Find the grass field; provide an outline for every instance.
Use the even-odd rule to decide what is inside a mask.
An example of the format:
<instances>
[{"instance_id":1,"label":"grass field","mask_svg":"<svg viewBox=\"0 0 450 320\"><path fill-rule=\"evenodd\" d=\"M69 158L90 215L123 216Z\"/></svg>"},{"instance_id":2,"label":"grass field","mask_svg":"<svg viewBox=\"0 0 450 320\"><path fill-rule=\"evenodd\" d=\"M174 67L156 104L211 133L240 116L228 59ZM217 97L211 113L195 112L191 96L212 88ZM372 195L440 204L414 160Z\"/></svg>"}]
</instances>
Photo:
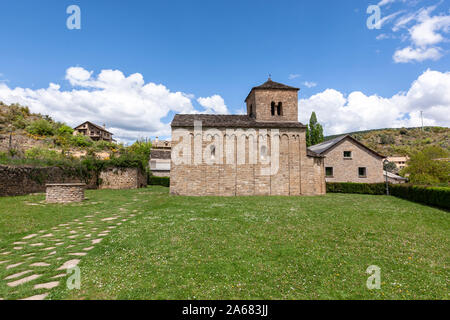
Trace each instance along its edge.
<instances>
[{"instance_id":1,"label":"grass field","mask_svg":"<svg viewBox=\"0 0 450 320\"><path fill-rule=\"evenodd\" d=\"M0 298L15 299L40 295L48 299L449 299L450 217L448 212L392 197L342 194L330 194L318 197L239 197L235 198L203 197L198 198L169 196L167 187L151 187L137 190L99 190L86 192L88 200L80 204L63 205L45 204L43 195L0 198ZM66 289L65 270L57 270L65 261L78 258L81 272L81 289ZM381 290L368 290L366 270L371 264L381 267ZM36 279L14 286L7 284L37 274ZM49 284L55 288L33 288L38 284ZM19 274L16 278L4 279Z\"/></svg>"}]
</instances>

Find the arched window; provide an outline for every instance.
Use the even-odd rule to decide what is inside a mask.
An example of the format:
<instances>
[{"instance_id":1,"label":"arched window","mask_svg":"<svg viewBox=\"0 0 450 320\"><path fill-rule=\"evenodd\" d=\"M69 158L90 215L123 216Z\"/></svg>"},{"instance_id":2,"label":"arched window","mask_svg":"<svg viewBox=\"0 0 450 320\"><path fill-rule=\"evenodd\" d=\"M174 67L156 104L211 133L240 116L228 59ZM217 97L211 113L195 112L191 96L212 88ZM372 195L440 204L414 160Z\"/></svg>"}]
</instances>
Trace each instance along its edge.
<instances>
[{"instance_id":1,"label":"arched window","mask_svg":"<svg viewBox=\"0 0 450 320\"><path fill-rule=\"evenodd\" d=\"M251 103L250 108L250 117L254 118L255 116L254 109L253 111L253 106Z\"/></svg>"},{"instance_id":2,"label":"arched window","mask_svg":"<svg viewBox=\"0 0 450 320\"><path fill-rule=\"evenodd\" d=\"M271 115L274 116L275 116L275 102L272 101L271 106Z\"/></svg>"},{"instance_id":3,"label":"arched window","mask_svg":"<svg viewBox=\"0 0 450 320\"><path fill-rule=\"evenodd\" d=\"M282 116L282 102L279 102L277 106L277 114L278 116Z\"/></svg>"},{"instance_id":4,"label":"arched window","mask_svg":"<svg viewBox=\"0 0 450 320\"><path fill-rule=\"evenodd\" d=\"M260 153L260 158L261 160L265 160L267 156L267 147L265 146L261 146Z\"/></svg>"},{"instance_id":5,"label":"arched window","mask_svg":"<svg viewBox=\"0 0 450 320\"><path fill-rule=\"evenodd\" d=\"M210 149L211 159L214 160L216 155L216 148L213 144L211 147L210 145Z\"/></svg>"}]
</instances>

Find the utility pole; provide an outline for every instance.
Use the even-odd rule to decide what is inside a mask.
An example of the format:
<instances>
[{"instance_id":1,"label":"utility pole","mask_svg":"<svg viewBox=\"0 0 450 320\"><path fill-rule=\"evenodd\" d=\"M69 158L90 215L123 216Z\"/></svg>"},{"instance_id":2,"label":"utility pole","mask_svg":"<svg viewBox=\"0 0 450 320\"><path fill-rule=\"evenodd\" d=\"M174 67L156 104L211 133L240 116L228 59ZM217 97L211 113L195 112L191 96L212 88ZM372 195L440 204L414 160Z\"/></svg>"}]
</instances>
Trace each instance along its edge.
<instances>
[{"instance_id":1,"label":"utility pole","mask_svg":"<svg viewBox=\"0 0 450 320\"><path fill-rule=\"evenodd\" d=\"M421 122L422 132L424 131L423 120L423 111L420 111L421 118Z\"/></svg>"}]
</instances>

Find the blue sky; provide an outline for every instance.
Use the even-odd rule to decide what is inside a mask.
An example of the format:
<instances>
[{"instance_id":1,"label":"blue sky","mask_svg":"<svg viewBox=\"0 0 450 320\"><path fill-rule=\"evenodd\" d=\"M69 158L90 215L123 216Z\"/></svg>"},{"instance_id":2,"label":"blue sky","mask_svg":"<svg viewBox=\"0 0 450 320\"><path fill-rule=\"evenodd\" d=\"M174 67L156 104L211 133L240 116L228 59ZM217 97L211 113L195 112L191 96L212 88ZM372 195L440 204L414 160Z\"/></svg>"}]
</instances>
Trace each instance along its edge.
<instances>
[{"instance_id":1,"label":"blue sky","mask_svg":"<svg viewBox=\"0 0 450 320\"><path fill-rule=\"evenodd\" d=\"M447 95L450 60L449 48L450 8L448 1L358 0L324 1L210 1L122 1L4 0L0 5L0 100L28 104L35 111L46 113L75 125L83 111L97 122L104 120L120 139L128 142L139 136L168 135L168 124L175 112L242 112L245 98L251 87L264 82L270 72L274 81L300 87L300 120L304 122L312 110L318 110L319 122L322 116L326 133L383 126L411 125L419 108L424 108L427 124L449 126L450 118L437 116L444 110L450 111L450 103ZM383 22L380 30L366 27L368 5L379 3ZM81 30L68 30L66 7L74 4L81 8ZM399 108L385 122L382 118L383 112L372 120L369 113L392 108L392 104ZM131 100L116 106L110 95L98 94L88 96L96 91L113 92L117 102ZM332 111L346 117L345 125L333 122ZM414 100L422 91L434 93L425 101ZM143 78L127 79L134 74L140 74ZM142 91L146 84L155 84ZM50 89L50 82L57 86ZM69 95L77 90L77 96Z\"/></svg>"}]
</instances>

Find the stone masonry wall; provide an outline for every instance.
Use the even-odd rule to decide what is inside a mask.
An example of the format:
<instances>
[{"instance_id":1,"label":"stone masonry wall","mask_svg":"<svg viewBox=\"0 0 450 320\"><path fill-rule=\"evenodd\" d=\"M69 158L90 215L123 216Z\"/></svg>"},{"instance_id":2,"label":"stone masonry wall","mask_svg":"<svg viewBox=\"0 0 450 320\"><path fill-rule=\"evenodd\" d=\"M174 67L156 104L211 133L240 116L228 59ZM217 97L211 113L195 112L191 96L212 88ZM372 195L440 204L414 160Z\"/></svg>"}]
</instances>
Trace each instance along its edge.
<instances>
[{"instance_id":1,"label":"stone masonry wall","mask_svg":"<svg viewBox=\"0 0 450 320\"><path fill-rule=\"evenodd\" d=\"M79 184L73 183L75 184L46 184L46 201L49 203L61 203L80 202L84 200L84 192L85 184Z\"/></svg>"},{"instance_id":2,"label":"stone masonry wall","mask_svg":"<svg viewBox=\"0 0 450 320\"><path fill-rule=\"evenodd\" d=\"M368 183L377 183L384 182L382 158L370 152L366 149L348 140L344 140L344 141L326 153L325 163L325 167L333 167L333 177L326 177L326 182L345 182ZM366 177L359 177L358 170L359 167L365 167L367 172ZM345 151L351 151L352 155L351 159L344 159L343 152Z\"/></svg>"},{"instance_id":3,"label":"stone masonry wall","mask_svg":"<svg viewBox=\"0 0 450 320\"><path fill-rule=\"evenodd\" d=\"M298 92L294 90L254 90L250 95L247 101L247 110L250 110L250 105L253 105L254 110L256 110L256 119L262 121L298 121ZM282 116L271 116L271 105L272 101L276 103L282 102Z\"/></svg>"},{"instance_id":4,"label":"stone masonry wall","mask_svg":"<svg viewBox=\"0 0 450 320\"><path fill-rule=\"evenodd\" d=\"M146 186L147 184L146 178L144 174L141 169L135 168L109 168L100 172L99 178L100 182L99 189L134 189Z\"/></svg>"},{"instance_id":5,"label":"stone masonry wall","mask_svg":"<svg viewBox=\"0 0 450 320\"><path fill-rule=\"evenodd\" d=\"M76 173L71 174L69 172L58 167L42 167L20 166L10 166L0 165L0 196L11 196L24 195L32 193L46 192L46 184L51 183L86 183L80 177L76 176ZM93 176L87 184L87 188L91 189L96 188L96 176Z\"/></svg>"},{"instance_id":6,"label":"stone masonry wall","mask_svg":"<svg viewBox=\"0 0 450 320\"><path fill-rule=\"evenodd\" d=\"M325 185L323 159L306 156L305 128L296 128L294 129L279 129L280 135L273 138L279 140L279 169L273 168L274 175L264 175L262 169L270 169L271 164L264 164L261 154L256 135L250 134L245 138L245 163L238 163L237 137L233 134L228 140L224 129L216 129L222 136L224 158L222 163L207 164L203 156L202 162L194 165L194 133L190 129L190 143L192 152L190 164L174 164L175 153L180 151L177 145L181 142L172 140L172 148L171 179L170 190L172 194L196 196L210 195L229 196L274 195L316 195L325 194ZM201 142L202 154L208 156L208 151L212 144L216 145L216 150L220 149L218 135L213 139L207 136L208 128L204 128L203 135L196 137ZM249 148L255 146L257 158L256 164L251 164L249 160ZM267 136L267 154L271 155L272 141ZM235 158L233 163L227 163L227 157ZM231 143L231 150L227 153L227 143Z\"/></svg>"}]
</instances>

